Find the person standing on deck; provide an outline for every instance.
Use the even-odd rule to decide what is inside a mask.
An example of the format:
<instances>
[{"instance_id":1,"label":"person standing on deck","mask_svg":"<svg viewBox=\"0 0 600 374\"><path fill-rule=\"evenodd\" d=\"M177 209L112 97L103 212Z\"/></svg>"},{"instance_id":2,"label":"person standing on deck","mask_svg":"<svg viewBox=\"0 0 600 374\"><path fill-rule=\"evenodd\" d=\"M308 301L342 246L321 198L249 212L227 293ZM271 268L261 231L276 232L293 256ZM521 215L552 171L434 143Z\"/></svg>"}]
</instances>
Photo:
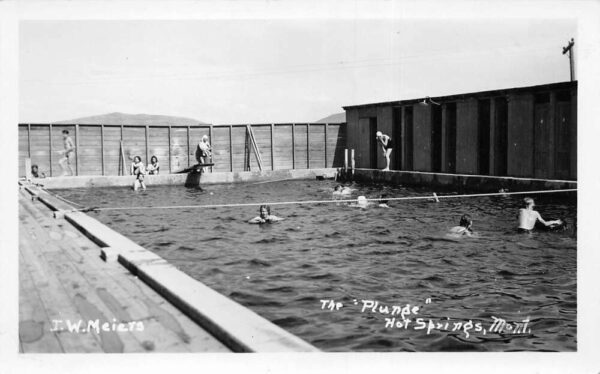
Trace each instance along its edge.
<instances>
[{"instance_id":1,"label":"person standing on deck","mask_svg":"<svg viewBox=\"0 0 600 374\"><path fill-rule=\"evenodd\" d=\"M202 139L198 144L195 155L198 162L198 163L203 164L208 163L208 161L213 158L212 157L211 151L212 149L209 142L208 141L208 136L204 135ZM203 171L206 171L204 167L203 166Z\"/></svg>"},{"instance_id":2,"label":"person standing on deck","mask_svg":"<svg viewBox=\"0 0 600 374\"><path fill-rule=\"evenodd\" d=\"M519 223L518 232L530 232L534 229L537 222L539 222L544 225L544 227L552 230L557 228L563 226L563 222L559 219L557 220L547 221L543 220L539 212L538 212L533 209L535 205L533 198L526 197L524 200L525 207L520 209L518 217Z\"/></svg>"},{"instance_id":3,"label":"person standing on deck","mask_svg":"<svg viewBox=\"0 0 600 374\"><path fill-rule=\"evenodd\" d=\"M387 135L383 134L381 131L377 131L376 134L376 138L382 149L383 156L385 157L386 161L386 167L381 170L385 171L389 171L390 161L390 155L392 151L393 147L392 138Z\"/></svg>"},{"instance_id":4,"label":"person standing on deck","mask_svg":"<svg viewBox=\"0 0 600 374\"><path fill-rule=\"evenodd\" d=\"M64 156L58 161L63 171L62 176L67 176L67 167L69 170L71 176L76 175L71 164L71 160L74 155L75 146L71 138L70 138L68 130L63 130L62 133L64 150L58 151L58 153Z\"/></svg>"}]
</instances>

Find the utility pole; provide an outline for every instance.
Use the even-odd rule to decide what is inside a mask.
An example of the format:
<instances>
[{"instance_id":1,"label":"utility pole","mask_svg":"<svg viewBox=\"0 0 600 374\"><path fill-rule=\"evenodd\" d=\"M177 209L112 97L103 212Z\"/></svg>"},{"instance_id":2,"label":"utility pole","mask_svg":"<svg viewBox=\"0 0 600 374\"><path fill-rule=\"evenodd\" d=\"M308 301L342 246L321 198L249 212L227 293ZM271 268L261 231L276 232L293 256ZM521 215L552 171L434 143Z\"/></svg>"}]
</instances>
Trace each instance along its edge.
<instances>
[{"instance_id":1,"label":"utility pole","mask_svg":"<svg viewBox=\"0 0 600 374\"><path fill-rule=\"evenodd\" d=\"M572 51L574 44L574 39L572 38L566 47L563 47L563 51L562 53L563 55L568 52L569 59L570 65L570 75L571 81L574 81L574 71L573 56Z\"/></svg>"}]
</instances>

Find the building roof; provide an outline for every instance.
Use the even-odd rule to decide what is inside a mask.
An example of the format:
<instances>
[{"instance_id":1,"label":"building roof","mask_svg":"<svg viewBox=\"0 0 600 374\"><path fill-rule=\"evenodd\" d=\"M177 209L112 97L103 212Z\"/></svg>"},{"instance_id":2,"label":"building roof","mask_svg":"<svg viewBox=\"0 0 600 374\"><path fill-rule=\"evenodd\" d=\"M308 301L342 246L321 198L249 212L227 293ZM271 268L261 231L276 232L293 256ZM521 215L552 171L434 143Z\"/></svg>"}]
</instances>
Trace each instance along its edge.
<instances>
[{"instance_id":1,"label":"building roof","mask_svg":"<svg viewBox=\"0 0 600 374\"><path fill-rule=\"evenodd\" d=\"M469 98L486 98L511 94L527 92L536 92L552 90L569 89L577 87L577 81L569 81L563 82L532 86L503 89L476 92L432 97L423 97L419 98L393 101L344 106L343 105L343 110L382 106L397 106L414 104L430 99L436 102L445 102L461 100Z\"/></svg>"}]
</instances>

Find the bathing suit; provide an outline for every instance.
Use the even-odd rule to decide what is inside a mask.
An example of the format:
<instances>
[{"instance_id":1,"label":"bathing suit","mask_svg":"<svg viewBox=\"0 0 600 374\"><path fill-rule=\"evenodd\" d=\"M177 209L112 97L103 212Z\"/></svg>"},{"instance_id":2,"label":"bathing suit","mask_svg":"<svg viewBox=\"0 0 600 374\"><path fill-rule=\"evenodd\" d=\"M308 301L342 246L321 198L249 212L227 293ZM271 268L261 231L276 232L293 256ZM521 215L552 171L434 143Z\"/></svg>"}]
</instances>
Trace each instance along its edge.
<instances>
[{"instance_id":1,"label":"bathing suit","mask_svg":"<svg viewBox=\"0 0 600 374\"><path fill-rule=\"evenodd\" d=\"M392 138L390 137L388 137L388 140L387 145L384 145L384 149L392 149L393 147Z\"/></svg>"}]
</instances>

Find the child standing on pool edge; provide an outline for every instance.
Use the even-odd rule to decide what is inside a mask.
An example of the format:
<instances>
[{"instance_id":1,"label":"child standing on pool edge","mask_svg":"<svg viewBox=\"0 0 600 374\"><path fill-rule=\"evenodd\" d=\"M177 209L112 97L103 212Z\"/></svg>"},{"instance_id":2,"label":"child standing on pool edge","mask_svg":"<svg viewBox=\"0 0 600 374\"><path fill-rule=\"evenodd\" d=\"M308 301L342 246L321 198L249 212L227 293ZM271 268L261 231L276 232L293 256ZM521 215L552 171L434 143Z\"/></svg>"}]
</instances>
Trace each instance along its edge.
<instances>
[{"instance_id":1,"label":"child standing on pool edge","mask_svg":"<svg viewBox=\"0 0 600 374\"><path fill-rule=\"evenodd\" d=\"M392 138L387 135L383 134L381 131L377 131L376 134L376 138L382 149L383 155L385 157L386 161L386 167L381 171L389 171L390 161L390 155L392 151L393 147Z\"/></svg>"}]
</instances>

